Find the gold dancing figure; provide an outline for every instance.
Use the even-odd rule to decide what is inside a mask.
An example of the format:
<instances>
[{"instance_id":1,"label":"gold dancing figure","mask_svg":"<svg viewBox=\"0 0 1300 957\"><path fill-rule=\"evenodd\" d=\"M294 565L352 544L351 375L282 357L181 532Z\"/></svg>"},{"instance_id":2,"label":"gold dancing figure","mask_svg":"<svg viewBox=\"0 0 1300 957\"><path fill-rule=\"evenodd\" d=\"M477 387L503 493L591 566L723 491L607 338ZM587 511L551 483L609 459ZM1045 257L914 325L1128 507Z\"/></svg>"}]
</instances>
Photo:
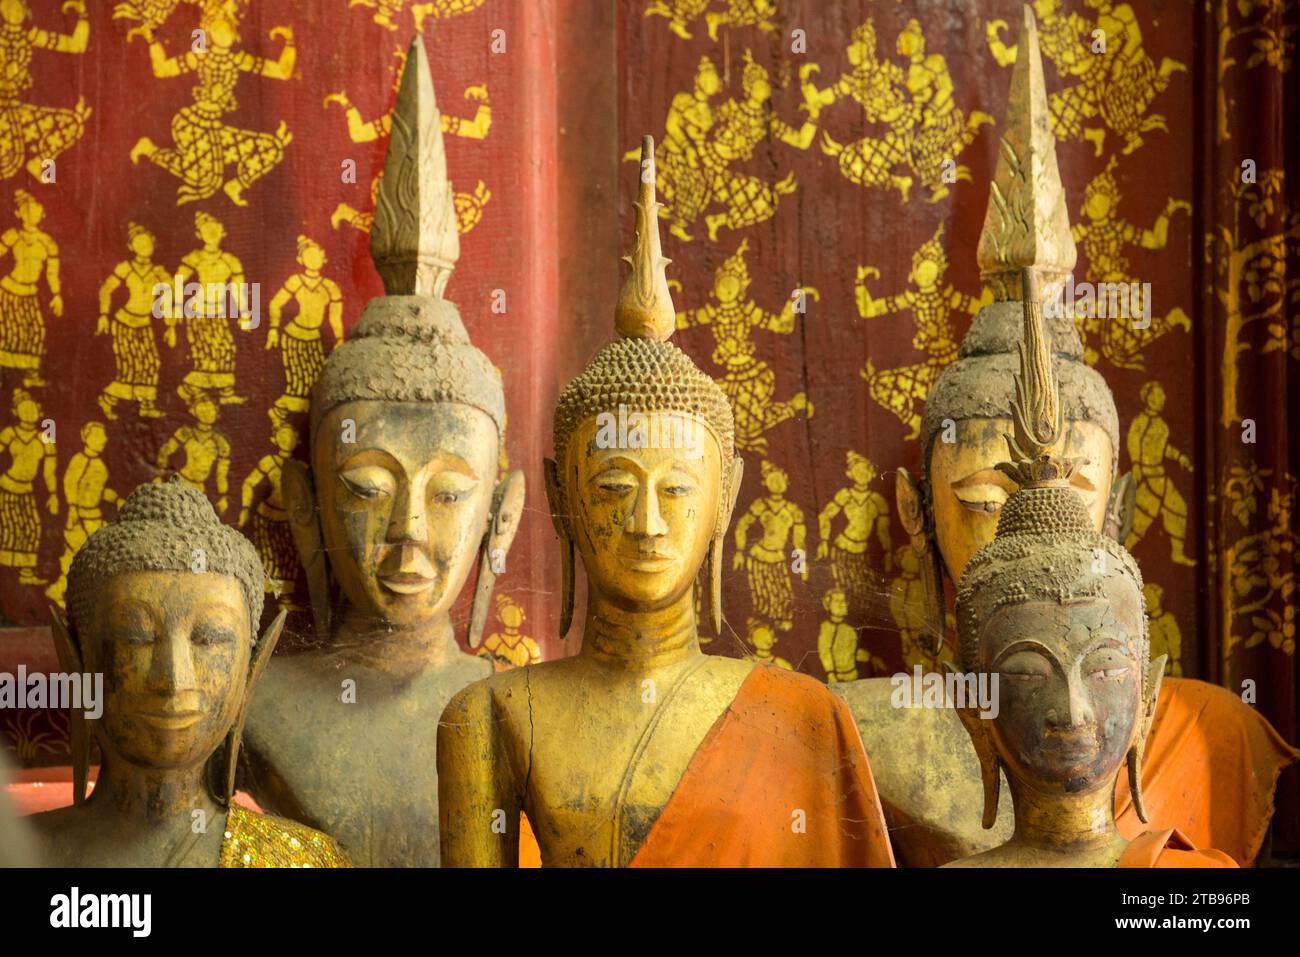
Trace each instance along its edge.
<instances>
[{"instance_id":1,"label":"gold dancing figure","mask_svg":"<svg viewBox=\"0 0 1300 957\"><path fill-rule=\"evenodd\" d=\"M208 213L198 212L195 218L197 236L204 246L184 256L176 276L176 287L183 289L192 276L201 289L197 296L183 295L181 302L175 302L164 338L169 347L176 347L176 325L184 316L191 368L176 391L188 405L202 394L215 390L222 404L241 403L246 399L235 394L235 343L230 327L231 312L242 316L247 303L243 266L238 258L220 247L226 233L223 225Z\"/></svg>"},{"instance_id":2,"label":"gold dancing figure","mask_svg":"<svg viewBox=\"0 0 1300 957\"><path fill-rule=\"evenodd\" d=\"M1192 461L1170 443L1170 428L1161 415L1167 397L1159 382L1150 381L1143 385L1139 394L1145 407L1134 419L1128 431L1127 440L1136 492L1132 531L1125 546L1131 549L1140 541L1158 517L1170 540L1171 560L1176 564L1194 566L1197 561L1184 553L1188 512L1186 503L1166 471L1165 461L1174 461L1189 473L1193 470Z\"/></svg>"},{"instance_id":3,"label":"gold dancing figure","mask_svg":"<svg viewBox=\"0 0 1300 957\"><path fill-rule=\"evenodd\" d=\"M139 224L130 223L127 232L129 249L134 257L118 263L99 289L99 317L95 335L111 334L116 376L104 389L97 401L106 419L114 420L118 417L114 409L118 401L136 401L140 417L157 418L164 414L156 405L160 360L151 321L156 315L170 320L173 310L171 277L165 268L152 261L157 239L152 232ZM127 292L127 301L109 318L114 293L124 285Z\"/></svg>"},{"instance_id":4,"label":"gold dancing figure","mask_svg":"<svg viewBox=\"0 0 1300 957\"><path fill-rule=\"evenodd\" d=\"M283 120L274 133L245 130L224 122L224 117L237 109L235 89L242 72L284 81L291 79L297 56L291 26L272 27L269 37L284 39L280 57L273 61L239 49L238 25L243 9L232 3L208 2L200 18L200 30L205 46L202 53L192 50L170 57L147 23L128 36L141 35L148 41L154 77L172 78L195 72L199 80L193 91L194 102L180 110L171 120L172 148L160 148L148 137L141 137L129 153L133 164L144 158L181 181L177 205L207 198L221 190L238 206L248 205L242 192L279 165L292 138ZM230 166L236 168L233 176L226 175Z\"/></svg>"},{"instance_id":5,"label":"gold dancing figure","mask_svg":"<svg viewBox=\"0 0 1300 957\"><path fill-rule=\"evenodd\" d=\"M81 55L88 47L90 27L83 0L68 0L61 5L62 12L75 14L77 19L71 34L60 34L29 24L33 16L27 0L0 0L0 178L9 179L25 167L34 179L45 183L46 165L81 139L91 110L80 96L73 108L34 105L22 99L34 84L30 66L33 51L39 49Z\"/></svg>"},{"instance_id":6,"label":"gold dancing figure","mask_svg":"<svg viewBox=\"0 0 1300 957\"><path fill-rule=\"evenodd\" d=\"M795 503L785 498L789 479L785 471L764 459L759 466L767 495L754 501L738 523L735 532L736 551L733 561L734 570L745 568L754 609L784 632L792 628L794 613L794 595L791 571L791 556L786 547L792 540L794 549L801 552L805 549L806 529L803 512ZM750 527L758 522L763 534L750 545L748 539ZM808 581L806 561L799 572L803 580Z\"/></svg>"},{"instance_id":7,"label":"gold dancing figure","mask_svg":"<svg viewBox=\"0 0 1300 957\"><path fill-rule=\"evenodd\" d=\"M216 509L219 514L226 513L231 446L229 439L214 427L218 417L218 406L210 397L200 395L190 408L196 422L194 426L180 426L160 449L155 460L159 473L167 473L172 457L179 450L184 452L184 462L177 473L184 483L206 494L208 482L215 469Z\"/></svg>"},{"instance_id":8,"label":"gold dancing figure","mask_svg":"<svg viewBox=\"0 0 1300 957\"><path fill-rule=\"evenodd\" d=\"M276 450L262 457L241 485L241 506L237 524L241 528L248 526L251 517L250 537L266 570L266 591L278 597L281 608L297 610L291 599L300 566L281 491L282 468L299 442L297 430L281 422L274 427L272 440ZM269 494L253 508L252 503L257 490L265 482L269 487Z\"/></svg>"},{"instance_id":9,"label":"gold dancing figure","mask_svg":"<svg viewBox=\"0 0 1300 957\"><path fill-rule=\"evenodd\" d=\"M10 272L0 280L0 369L9 368L21 372L24 387L31 388L46 385L39 373L45 349L46 328L37 294L42 273L50 292L50 311L57 318L63 314L58 246L50 235L38 227L44 216L44 206L27 191L20 189L15 192L15 210L21 224L20 228L9 228L0 238L0 254L9 253L14 261Z\"/></svg>"},{"instance_id":10,"label":"gold dancing figure","mask_svg":"<svg viewBox=\"0 0 1300 957\"><path fill-rule=\"evenodd\" d=\"M19 585L40 585L46 582L36 575L35 569L41 537L41 521L35 497L34 479L41 472L47 493L46 510L52 515L58 515L59 502L56 486L56 446L38 426L42 413L39 405L29 392L21 388L14 390L12 408L19 422L0 430L0 447L9 457L9 465L0 476L0 565L19 569Z\"/></svg>"},{"instance_id":11,"label":"gold dancing figure","mask_svg":"<svg viewBox=\"0 0 1300 957\"><path fill-rule=\"evenodd\" d=\"M297 260L304 271L290 276L270 302L266 350L280 346L285 377L285 389L271 411L273 418L282 418L293 412L305 413L308 409L311 391L324 366L325 352L322 343L322 326L328 321L336 346L343 341L342 294L338 285L320 272L327 260L323 247L306 236L299 235ZM291 300L297 305L297 314L285 325L282 336L280 328L284 308Z\"/></svg>"},{"instance_id":12,"label":"gold dancing figure","mask_svg":"<svg viewBox=\"0 0 1300 957\"><path fill-rule=\"evenodd\" d=\"M819 540L817 560L829 558L835 583L845 594L856 617L865 611L871 596L874 577L869 564L869 547L872 534L876 535L883 553L885 572L892 572L892 551L889 521L889 509L883 495L868 488L876 473L874 465L863 455L850 450L846 455L846 475L852 484L837 491L832 500L818 513ZM831 540L832 522L841 512L845 517L845 527Z\"/></svg>"},{"instance_id":13,"label":"gold dancing figure","mask_svg":"<svg viewBox=\"0 0 1300 957\"><path fill-rule=\"evenodd\" d=\"M73 455L64 473L63 490L68 507L64 533L65 550L60 559L60 577L45 590L45 595L62 608L64 604L67 575L74 556L92 533L104 524L102 506L105 502L120 507L121 499L108 484L109 472L101 454L107 445L107 433L103 424L92 420L82 427L80 434L83 444L82 450Z\"/></svg>"}]
</instances>

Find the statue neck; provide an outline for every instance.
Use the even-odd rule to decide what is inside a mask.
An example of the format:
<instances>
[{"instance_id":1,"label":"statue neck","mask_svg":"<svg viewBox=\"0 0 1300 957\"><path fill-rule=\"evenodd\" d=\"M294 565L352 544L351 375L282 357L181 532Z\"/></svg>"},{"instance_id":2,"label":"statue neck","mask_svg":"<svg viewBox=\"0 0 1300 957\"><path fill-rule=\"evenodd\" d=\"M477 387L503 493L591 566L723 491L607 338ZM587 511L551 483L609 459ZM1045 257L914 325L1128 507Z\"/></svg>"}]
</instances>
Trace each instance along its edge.
<instances>
[{"instance_id":1,"label":"statue neck","mask_svg":"<svg viewBox=\"0 0 1300 957\"><path fill-rule=\"evenodd\" d=\"M1099 850L1123 840L1116 827L1113 808L1113 776L1109 786L1100 786L1089 792L1067 795L1046 795L1008 777L1015 813L1015 832L1010 844L1061 854L1069 854Z\"/></svg>"},{"instance_id":2,"label":"statue neck","mask_svg":"<svg viewBox=\"0 0 1300 957\"><path fill-rule=\"evenodd\" d=\"M594 588L589 591L588 607L584 625L581 655L590 659L635 671L672 665L702 654L699 646L693 588L689 588L681 597L666 608L654 611L630 610L617 606Z\"/></svg>"},{"instance_id":3,"label":"statue neck","mask_svg":"<svg viewBox=\"0 0 1300 957\"><path fill-rule=\"evenodd\" d=\"M348 661L385 671L404 672L445 665L465 656L456 640L454 627L448 614L444 614L430 621L408 626L400 627L364 614L349 603L345 608L331 637L331 646Z\"/></svg>"},{"instance_id":4,"label":"statue neck","mask_svg":"<svg viewBox=\"0 0 1300 957\"><path fill-rule=\"evenodd\" d=\"M188 824L192 810L204 810L211 821L218 810L218 805L209 792L205 780L206 761L190 767L161 769L135 765L108 751L89 801L96 808L121 819L158 824L183 817Z\"/></svg>"}]
</instances>

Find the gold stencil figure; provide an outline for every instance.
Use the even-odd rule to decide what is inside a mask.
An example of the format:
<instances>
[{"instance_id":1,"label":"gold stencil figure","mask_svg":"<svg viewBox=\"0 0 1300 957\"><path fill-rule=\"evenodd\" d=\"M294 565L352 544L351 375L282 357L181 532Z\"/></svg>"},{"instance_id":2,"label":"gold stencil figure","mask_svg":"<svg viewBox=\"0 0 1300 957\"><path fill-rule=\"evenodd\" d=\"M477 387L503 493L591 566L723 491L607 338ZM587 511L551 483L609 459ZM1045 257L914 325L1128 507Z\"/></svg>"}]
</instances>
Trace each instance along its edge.
<instances>
[{"instance_id":1,"label":"gold stencil figure","mask_svg":"<svg viewBox=\"0 0 1300 957\"><path fill-rule=\"evenodd\" d=\"M479 104L472 119L453 116L445 112L438 112L442 133L473 140L485 140L491 127L491 110L487 85L481 84L466 88L464 98ZM357 107L353 105L347 91L326 95L324 105L338 105L345 108L349 137L353 143L368 143L390 134L392 121L392 113L385 113L369 121L365 120ZM458 232L463 235L471 231L480 221L492 194L481 179L472 192L454 192L453 197L457 218ZM346 203L340 203L331 215L331 226L336 229L344 222L364 232L369 232L373 222L374 213L361 211ZM393 89L395 94L408 52L399 48L395 54ZM372 204L376 199L383 172L378 170L371 184Z\"/></svg>"},{"instance_id":2,"label":"gold stencil figure","mask_svg":"<svg viewBox=\"0 0 1300 957\"><path fill-rule=\"evenodd\" d=\"M120 507L121 499L108 484L109 472L101 454L107 445L107 433L102 422L92 421L84 425L79 433L84 447L70 459L63 478L63 492L68 508L63 536L65 544L64 552L60 559L60 576L45 591L46 596L61 607L64 603L67 575L75 554L93 532L104 524L102 509L104 502Z\"/></svg>"},{"instance_id":3,"label":"gold stencil figure","mask_svg":"<svg viewBox=\"0 0 1300 957\"><path fill-rule=\"evenodd\" d=\"M160 358L151 320L157 315L169 320L173 314L172 277L163 266L152 262L156 244L156 236L142 225L130 223L127 230L128 246L133 258L118 263L99 289L99 316L95 335L111 335L116 374L98 398L99 407L108 420L118 419L115 407L118 401L136 401L140 417L157 418L164 414L156 405ZM126 288L127 300L110 318L113 296L122 286Z\"/></svg>"},{"instance_id":4,"label":"gold stencil figure","mask_svg":"<svg viewBox=\"0 0 1300 957\"><path fill-rule=\"evenodd\" d=\"M240 509L237 524L241 529L251 525L248 533L266 570L266 591L278 596L281 608L297 608L291 600L300 565L281 492L282 468L298 443L299 437L295 429L282 422L275 425L271 439L276 450L262 457L241 485ZM253 508L252 502L263 482L269 486L269 494Z\"/></svg>"},{"instance_id":5,"label":"gold stencil figure","mask_svg":"<svg viewBox=\"0 0 1300 957\"><path fill-rule=\"evenodd\" d=\"M915 549L910 545L898 546L895 552L897 573L889 585L889 607L891 616L899 633L901 653L905 668L909 673L918 663L926 671L938 670L938 660L930 648L931 642L927 635L929 620L929 597L925 583L921 576L920 561Z\"/></svg>"},{"instance_id":6,"label":"gold stencil figure","mask_svg":"<svg viewBox=\"0 0 1300 957\"><path fill-rule=\"evenodd\" d=\"M818 638L818 653L828 683L853 681L858 678L858 662L867 663L873 672L884 671L884 662L865 649L858 649L858 632L846 621L849 611L849 599L844 590L838 587L833 587L824 594L822 603L828 617L820 623Z\"/></svg>"},{"instance_id":7,"label":"gold stencil figure","mask_svg":"<svg viewBox=\"0 0 1300 957\"><path fill-rule=\"evenodd\" d=\"M324 365L325 353L322 341L322 327L328 322L336 346L343 341L342 294L338 285L320 272L327 260L323 247L306 236L299 235L297 259L304 271L290 276L273 297L268 306L269 324L265 349L280 347L285 378L285 392L277 399L271 412L273 418L282 418L290 413L304 413L308 410L311 391ZM280 331L284 308L292 301L296 306L296 313Z\"/></svg>"},{"instance_id":8,"label":"gold stencil figure","mask_svg":"<svg viewBox=\"0 0 1300 957\"><path fill-rule=\"evenodd\" d=\"M73 108L34 105L23 100L35 83L29 67L34 50L46 50L81 55L88 47L90 29L84 0L69 0L61 5L62 13L76 15L76 22L71 33L61 34L31 24L33 13L27 0L0 0L0 177L9 179L25 167L33 178L45 182L53 160L81 139L91 110L80 96Z\"/></svg>"},{"instance_id":9,"label":"gold stencil figure","mask_svg":"<svg viewBox=\"0 0 1300 957\"><path fill-rule=\"evenodd\" d=\"M59 503L56 487L56 447L40 426L41 408L29 392L20 388L13 391L12 410L18 421L0 431L0 449L8 456L9 464L0 476L0 565L19 569L18 582L23 585L40 585L46 582L34 573L41 536L41 521L37 505L34 483L37 473L41 473L47 494L46 511L52 515L58 515Z\"/></svg>"},{"instance_id":10,"label":"gold stencil figure","mask_svg":"<svg viewBox=\"0 0 1300 957\"><path fill-rule=\"evenodd\" d=\"M853 32L846 54L853 69L830 87L816 94L815 101L824 106L846 95L862 106L867 122L884 124L890 128L883 136L867 136L843 146L823 131L821 150L836 159L842 176L860 186L897 189L905 202L915 180L930 190L928 201L934 203L949 195L949 183L972 178L969 169L955 160L972 143L982 125L993 122L988 114L974 110L968 117L953 100L953 84L944 56L926 53L924 37L919 22L912 18L897 38L896 49L907 61L906 69L879 57L874 22L869 18ZM914 175L896 172L900 166Z\"/></svg>"},{"instance_id":11,"label":"gold stencil figure","mask_svg":"<svg viewBox=\"0 0 1300 957\"><path fill-rule=\"evenodd\" d=\"M723 366L723 373L716 381L731 402L734 412L736 448L765 455L768 450L768 440L764 433L803 411L810 418L813 414L813 405L801 391L787 401L775 401L776 375L767 363L757 358L755 346L751 340L745 338L720 340L713 354L713 360Z\"/></svg>"},{"instance_id":12,"label":"gold stencil figure","mask_svg":"<svg viewBox=\"0 0 1300 957\"><path fill-rule=\"evenodd\" d=\"M1096 287L1095 305L1077 321L1085 341L1100 339L1102 355L1116 367L1143 370L1145 365L1141 350L1177 326L1191 332L1190 319L1181 308L1175 307L1165 317L1157 318L1144 314L1151 310L1151 303L1142 301L1138 290L1142 287L1132 279L1124 247L1135 245L1142 249L1157 250L1166 247L1170 220L1175 212L1192 212L1188 202L1170 199L1150 229L1140 230L1118 215L1120 192L1113 173L1117 161L1112 157L1106 168L1087 184L1082 212L1085 219L1072 226L1072 235L1082 246L1088 260L1086 279ZM1086 361L1095 365L1099 353L1088 343L1085 353ZM1114 314L1127 301L1129 316ZM1123 296L1112 295L1110 289L1128 289Z\"/></svg>"},{"instance_id":13,"label":"gold stencil figure","mask_svg":"<svg viewBox=\"0 0 1300 957\"><path fill-rule=\"evenodd\" d=\"M1140 541L1154 522L1159 519L1170 541L1171 560L1175 563L1192 567L1197 562L1184 552L1188 511L1186 503L1166 471L1166 461L1173 461L1189 474L1193 469L1191 460L1170 442L1170 428L1161 415L1166 399L1165 391L1158 381L1147 381L1139 392L1144 408L1134 419L1128 430L1127 441L1135 487L1135 505L1132 531L1125 546L1131 549Z\"/></svg>"},{"instance_id":14,"label":"gold stencil figure","mask_svg":"<svg viewBox=\"0 0 1300 957\"><path fill-rule=\"evenodd\" d=\"M1270 482L1275 470L1262 468L1251 460L1243 465L1231 465L1231 476L1225 484L1223 503L1225 524L1229 512L1240 528L1219 559L1230 574L1222 577L1217 609L1225 640L1219 657L1225 674L1234 674L1233 656L1237 648L1250 649L1266 643L1286 655L1294 655L1297 631L1296 572L1284 567L1278 557L1300 553L1300 527L1296 521L1297 494L1300 488L1294 475L1284 472ZM1258 496L1268 490L1265 511L1260 512ZM1246 627L1237 631L1239 619Z\"/></svg>"},{"instance_id":15,"label":"gold stencil figure","mask_svg":"<svg viewBox=\"0 0 1300 957\"><path fill-rule=\"evenodd\" d=\"M173 304L173 312L164 335L168 347L175 347L177 340L175 325L184 317L191 367L177 390L183 400L190 405L201 394L216 392L222 404L241 403L246 399L235 394L235 342L230 328L232 320L246 312L248 299L243 267L239 259L220 247L226 235L223 225L208 213L198 212L195 217L196 234L204 246L185 255L177 272L175 286L183 291L182 301ZM192 278L199 285L198 293L185 286Z\"/></svg>"},{"instance_id":16,"label":"gold stencil figure","mask_svg":"<svg viewBox=\"0 0 1300 957\"><path fill-rule=\"evenodd\" d=\"M49 311L57 318L63 314L58 246L50 235L38 227L44 216L44 206L25 190L15 191L15 211L22 226L6 230L0 238L0 256L8 252L13 261L12 269L0 281L0 370L7 368L21 372L23 385L28 388L46 385L40 374L40 367L45 351L46 329L38 294L42 276L50 291Z\"/></svg>"},{"instance_id":17,"label":"gold stencil figure","mask_svg":"<svg viewBox=\"0 0 1300 957\"><path fill-rule=\"evenodd\" d=\"M794 670L792 664L786 659L775 655L774 647L777 642L777 636L772 627L756 618L747 618L747 632L748 642L752 649L752 653L744 656L748 659L772 664L786 670Z\"/></svg>"},{"instance_id":18,"label":"gold stencil figure","mask_svg":"<svg viewBox=\"0 0 1300 957\"><path fill-rule=\"evenodd\" d=\"M1180 628L1173 613L1163 608L1163 587L1152 582L1146 582L1142 588L1145 599L1152 659L1158 658L1162 655L1168 655L1166 674L1177 676L1182 676L1181 655L1182 638Z\"/></svg>"},{"instance_id":19,"label":"gold stencil figure","mask_svg":"<svg viewBox=\"0 0 1300 957\"><path fill-rule=\"evenodd\" d=\"M819 541L816 558L820 561L829 557L835 584L843 591L856 615L866 609L872 592L874 577L869 561L869 547L872 534L876 536L884 556L884 570L892 572L892 552L888 505L883 496L869 487L876 474L875 466L864 456L850 450L846 455L846 475L852 484L839 490L818 515ZM834 519L842 513L844 517L844 528L831 540Z\"/></svg>"},{"instance_id":20,"label":"gold stencil figure","mask_svg":"<svg viewBox=\"0 0 1300 957\"><path fill-rule=\"evenodd\" d=\"M1087 0L1087 5L1098 12L1094 21L1075 13L1064 13L1061 0L1034 0L1033 7L1041 22L1039 41L1042 51L1068 84L1049 98L1053 132L1059 139L1092 141L1097 156L1101 156L1108 129L1121 136L1125 156L1143 145L1142 134L1154 130L1168 131L1163 115L1146 113L1157 94L1166 89L1174 72L1187 70L1186 64L1165 57L1157 69L1143 48L1141 29L1132 5L1101 0ZM1008 25L1003 20L991 20L986 26L989 44L996 60L1005 67L1015 61L1018 47L1002 42L999 32ZM1088 125L1092 119L1100 119L1102 125Z\"/></svg>"},{"instance_id":21,"label":"gold stencil figure","mask_svg":"<svg viewBox=\"0 0 1300 957\"><path fill-rule=\"evenodd\" d=\"M772 32L777 26L773 18L777 11L777 0L726 0L724 9L709 9L715 0L648 0L643 17L660 16L667 18L669 30L684 39L691 39L692 35L688 27L703 14L710 39L716 41L719 27L726 26L734 28L752 26L763 32Z\"/></svg>"},{"instance_id":22,"label":"gold stencil figure","mask_svg":"<svg viewBox=\"0 0 1300 957\"><path fill-rule=\"evenodd\" d=\"M447 19L474 11L482 5L485 0L432 0L432 2L420 2L412 3L410 9L415 30L422 33L425 19ZM375 10L372 16L372 21L390 31L396 31L399 27L397 21L407 0L348 0L348 6L368 8Z\"/></svg>"},{"instance_id":23,"label":"gold stencil figure","mask_svg":"<svg viewBox=\"0 0 1300 957\"><path fill-rule=\"evenodd\" d=\"M785 471L763 459L759 467L766 495L754 501L738 523L735 532L736 552L733 561L734 570L745 568L754 610L784 632L792 628L794 613L794 596L791 565L792 555L789 546L801 553L805 549L806 529L803 512L795 503L785 498L789 480ZM756 522L763 533L750 544L749 532ZM798 571L805 582L808 576L805 560Z\"/></svg>"},{"instance_id":24,"label":"gold stencil figure","mask_svg":"<svg viewBox=\"0 0 1300 957\"><path fill-rule=\"evenodd\" d=\"M493 632L484 639L479 651L479 656L492 660L497 671L503 671L512 668L541 663L541 650L534 639L524 634L520 630L525 619L524 609L509 596L499 592L495 597L496 610L501 629Z\"/></svg>"},{"instance_id":25,"label":"gold stencil figure","mask_svg":"<svg viewBox=\"0 0 1300 957\"><path fill-rule=\"evenodd\" d=\"M283 45L279 59L269 60L240 49L239 23L245 12L245 4L234 0L210 0L203 5L195 44L202 43L202 53L194 49L172 57L154 37L150 19L128 34L128 39L138 34L148 41L153 74L161 80L196 73L198 81L193 90L193 103L178 110L171 122L172 148L160 148L148 137L141 137L129 153L133 164L144 158L182 182L177 192L177 205L208 198L221 189L235 205L248 205L242 192L279 165L292 138L283 120L274 133L242 129L224 121L224 117L237 109L236 87L242 73L286 81L291 79L296 61L296 50L291 26L277 26L268 31L271 39L282 38Z\"/></svg>"},{"instance_id":26,"label":"gold stencil figure","mask_svg":"<svg viewBox=\"0 0 1300 957\"><path fill-rule=\"evenodd\" d=\"M156 458L156 465L159 472L164 474L170 470L171 459L178 450L184 452L184 461L177 472L184 483L208 495L208 482L215 472L216 506L217 513L224 515L227 509L228 475L230 465L231 447L229 439L214 427L218 417L218 405L208 396L200 396L192 404L191 411L196 424L179 427L160 449Z\"/></svg>"},{"instance_id":27,"label":"gold stencil figure","mask_svg":"<svg viewBox=\"0 0 1300 957\"><path fill-rule=\"evenodd\" d=\"M692 93L675 96L666 124L674 126L664 138L672 144L667 151L668 163L659 169L657 186L667 200L659 214L670 222L670 231L685 242L693 240L689 230L703 214L710 243L716 242L719 228L737 230L766 221L774 215L781 196L793 193L797 187L793 172L774 184L731 168L752 158L759 144L775 139L799 149L808 149L816 133L816 123L821 107L807 78L816 67L805 63L800 69L800 84L808 119L797 128L778 118L771 109L772 85L768 71L746 50L743 55L742 96L729 99L713 110L710 90L720 88L715 69L707 58L701 61ZM639 159L638 150L629 150L624 159ZM722 210L705 214L713 206Z\"/></svg>"},{"instance_id":28,"label":"gold stencil figure","mask_svg":"<svg viewBox=\"0 0 1300 957\"><path fill-rule=\"evenodd\" d=\"M913 288L882 299L873 298L867 287L867 280L880 274L874 267L858 266L855 288L857 311L864 320L910 310L915 317L916 331L912 341L913 348L928 354L923 362L890 369L876 370L869 358L861 376L868 384L868 392L875 401L898 417L909 429L906 439L912 441L920 435L921 409L939 372L957 358L958 345L948 316L954 310L973 315L989 298L980 299L961 293L943 279L949 264L942 242L943 225L941 223L934 236L920 247L913 256L909 279Z\"/></svg>"}]
</instances>

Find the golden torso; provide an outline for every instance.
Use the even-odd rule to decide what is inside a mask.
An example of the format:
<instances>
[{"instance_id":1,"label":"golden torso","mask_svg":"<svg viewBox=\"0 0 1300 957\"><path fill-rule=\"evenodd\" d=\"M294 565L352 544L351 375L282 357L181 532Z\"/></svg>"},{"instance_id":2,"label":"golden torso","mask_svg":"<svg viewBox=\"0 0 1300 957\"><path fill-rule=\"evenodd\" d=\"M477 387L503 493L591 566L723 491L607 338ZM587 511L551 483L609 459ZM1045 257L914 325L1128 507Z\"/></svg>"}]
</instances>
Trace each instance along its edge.
<instances>
[{"instance_id":1,"label":"golden torso","mask_svg":"<svg viewBox=\"0 0 1300 957\"><path fill-rule=\"evenodd\" d=\"M477 719L494 724L491 761L504 771L511 791L521 795L546 866L625 866L633 859L710 729L729 706L755 663L704 655L697 650L665 664L633 668L588 654L495 675L476 689L472 699Z\"/></svg>"}]
</instances>

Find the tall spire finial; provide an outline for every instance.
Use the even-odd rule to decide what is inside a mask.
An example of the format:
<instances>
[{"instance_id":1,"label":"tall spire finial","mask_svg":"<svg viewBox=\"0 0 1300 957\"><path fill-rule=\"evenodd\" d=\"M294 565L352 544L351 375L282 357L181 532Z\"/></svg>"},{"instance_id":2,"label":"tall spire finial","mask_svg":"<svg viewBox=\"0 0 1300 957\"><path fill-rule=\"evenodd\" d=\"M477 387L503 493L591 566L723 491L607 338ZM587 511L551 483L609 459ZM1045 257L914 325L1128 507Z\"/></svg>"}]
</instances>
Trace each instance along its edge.
<instances>
[{"instance_id":1,"label":"tall spire finial","mask_svg":"<svg viewBox=\"0 0 1300 957\"><path fill-rule=\"evenodd\" d=\"M1020 271L1028 266L1036 271L1041 295L1051 298L1075 265L1078 254L1070 229L1064 191L1059 172L1034 14L1026 4L1011 83L1004 131L1000 141L999 157L976 257L985 284L997 301L1014 300L1020 292Z\"/></svg>"},{"instance_id":2,"label":"tall spire finial","mask_svg":"<svg viewBox=\"0 0 1300 957\"><path fill-rule=\"evenodd\" d=\"M452 188L447 176L446 156L432 79L421 36L416 33L403 67L395 106L391 116L391 131L383 177L378 190L370 247L371 257L389 295L420 295L441 297L459 256L459 238Z\"/></svg>"},{"instance_id":3,"label":"tall spire finial","mask_svg":"<svg viewBox=\"0 0 1300 957\"><path fill-rule=\"evenodd\" d=\"M999 463L997 467L1021 487L1038 487L1066 484L1078 465L1078 460L1061 458L1056 453L1063 436L1063 419L1058 386L1049 345L1042 325L1042 305L1034 268L1026 267L1021 270L1024 329L1023 341L1018 344L1020 364L1015 380L1015 396L1012 401L1014 436L1006 436L1011 459L1011 463Z\"/></svg>"},{"instance_id":4,"label":"tall spire finial","mask_svg":"<svg viewBox=\"0 0 1300 957\"><path fill-rule=\"evenodd\" d=\"M643 136L638 200L634 204L637 216L632 254L621 258L631 266L631 271L624 283L616 306L615 325L618 335L624 338L637 338L667 341L676 329L676 317L664 269L671 261L662 255L658 223L659 204L656 200L655 185L656 180L653 137Z\"/></svg>"}]
</instances>

